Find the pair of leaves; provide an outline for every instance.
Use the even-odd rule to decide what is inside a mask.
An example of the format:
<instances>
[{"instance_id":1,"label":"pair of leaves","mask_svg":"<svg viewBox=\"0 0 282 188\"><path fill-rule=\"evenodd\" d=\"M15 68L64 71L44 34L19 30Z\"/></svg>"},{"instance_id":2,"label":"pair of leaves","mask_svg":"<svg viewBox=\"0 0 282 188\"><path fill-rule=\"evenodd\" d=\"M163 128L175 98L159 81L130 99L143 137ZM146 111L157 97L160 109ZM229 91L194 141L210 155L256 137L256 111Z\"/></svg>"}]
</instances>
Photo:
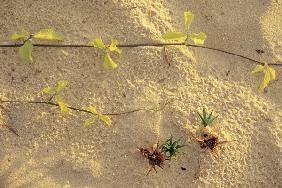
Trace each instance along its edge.
<instances>
[{"instance_id":1,"label":"pair of leaves","mask_svg":"<svg viewBox=\"0 0 282 188\"><path fill-rule=\"evenodd\" d=\"M68 113L69 111L69 107L64 101L60 95L59 95L62 90L68 85L68 81L66 80L59 80L56 85L55 87L46 87L41 91L45 93L51 95L51 100L54 99L54 100L58 105L62 113ZM99 112L98 112L96 107L94 106L89 106L82 109L89 111L94 115L88 119L84 121L84 126L88 126L94 123L94 121L98 118L102 121L106 123L107 125L111 125L112 123L112 121L110 117Z\"/></svg>"},{"instance_id":2,"label":"pair of leaves","mask_svg":"<svg viewBox=\"0 0 282 188\"><path fill-rule=\"evenodd\" d=\"M212 113L214 112L212 112L208 115L206 114L208 114L205 108L203 108L203 112L202 115L198 112L197 112L200 118L201 118L202 124L205 128L206 127L214 121L217 117L218 116L213 116Z\"/></svg>"},{"instance_id":3,"label":"pair of leaves","mask_svg":"<svg viewBox=\"0 0 282 188\"><path fill-rule=\"evenodd\" d=\"M117 68L118 65L113 61L110 55L111 52L118 53L116 54L121 54L122 52L122 50L117 47L118 45L118 41L114 39L111 40L111 44L106 46L101 37L99 37L94 40L89 42L88 44L94 47L100 48L100 49L104 50L105 54L104 61L103 60L103 65L105 69L113 69Z\"/></svg>"},{"instance_id":4,"label":"pair of leaves","mask_svg":"<svg viewBox=\"0 0 282 188\"><path fill-rule=\"evenodd\" d=\"M167 40L174 40L178 42L184 42L188 40L190 38L193 40L196 45L202 45L206 39L207 38L206 34L202 32L189 34L188 33L190 26L194 19L194 14L189 11L185 12L184 13L184 24L185 32L169 32L163 35L162 37Z\"/></svg>"},{"instance_id":5,"label":"pair of leaves","mask_svg":"<svg viewBox=\"0 0 282 188\"><path fill-rule=\"evenodd\" d=\"M52 29L43 29L31 35L30 33L24 30L17 32L16 32L11 35L11 39L14 40L22 40L24 41L29 39L30 37L38 39L55 40L59 41L63 41L64 39L64 38L61 33L56 32Z\"/></svg>"},{"instance_id":6,"label":"pair of leaves","mask_svg":"<svg viewBox=\"0 0 282 188\"><path fill-rule=\"evenodd\" d=\"M251 72L252 74L259 73L264 73L264 78L260 85L259 89L261 90L259 91L264 91L264 90L268 85L271 80L275 80L276 78L276 73L275 69L271 68L268 64L263 65L265 66L261 65L259 65Z\"/></svg>"},{"instance_id":7,"label":"pair of leaves","mask_svg":"<svg viewBox=\"0 0 282 188\"><path fill-rule=\"evenodd\" d=\"M11 35L11 39L14 40L23 40L24 42L24 44L20 47L19 52L21 58L26 61L30 63L34 62L33 61L32 54L33 45L30 39L32 38L50 40L63 41L64 39L64 38L61 33L56 32L52 29L43 29L36 33L31 35L30 33L24 30L22 31L16 32Z\"/></svg>"},{"instance_id":8,"label":"pair of leaves","mask_svg":"<svg viewBox=\"0 0 282 188\"><path fill-rule=\"evenodd\" d=\"M55 87L47 87L42 90L42 92L43 92L52 96L51 99L55 98L54 99L54 101L58 104L60 109L62 113L68 113L69 111L68 105L65 103L59 94L68 84L68 81L66 80L59 80L56 85Z\"/></svg>"},{"instance_id":9,"label":"pair of leaves","mask_svg":"<svg viewBox=\"0 0 282 188\"><path fill-rule=\"evenodd\" d=\"M162 149L166 154L168 151L170 159L171 157L175 157L178 152L179 149L185 146L186 145L179 144L179 143L181 139L179 139L173 142L173 137L171 136L170 138L166 140L164 144L162 145Z\"/></svg>"},{"instance_id":10,"label":"pair of leaves","mask_svg":"<svg viewBox=\"0 0 282 188\"><path fill-rule=\"evenodd\" d=\"M90 118L85 120L83 126L88 126L92 124L96 121L97 117L99 119L108 125L108 126L112 124L112 121L110 117L106 115L104 115L100 112L98 112L96 107L94 106L87 106L89 107L85 107L82 109L89 111L93 114Z\"/></svg>"}]
</instances>

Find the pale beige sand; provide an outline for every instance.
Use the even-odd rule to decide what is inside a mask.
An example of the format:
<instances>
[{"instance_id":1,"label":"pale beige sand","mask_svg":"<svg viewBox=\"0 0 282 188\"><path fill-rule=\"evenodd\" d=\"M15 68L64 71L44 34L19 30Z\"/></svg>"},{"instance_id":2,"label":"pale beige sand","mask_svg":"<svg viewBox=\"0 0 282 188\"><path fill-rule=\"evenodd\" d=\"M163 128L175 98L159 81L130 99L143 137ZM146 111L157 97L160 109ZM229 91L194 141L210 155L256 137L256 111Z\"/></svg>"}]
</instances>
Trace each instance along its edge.
<instances>
[{"instance_id":1,"label":"pale beige sand","mask_svg":"<svg viewBox=\"0 0 282 188\"><path fill-rule=\"evenodd\" d=\"M20 133L19 138L1 126L0 131L0 187L167 187L282 187L282 108L282 83L280 77L281 67L276 67L279 80L271 84L266 93L259 93L258 87L263 75L253 76L249 72L256 66L253 62L214 51L181 47L167 47L171 67L163 61L162 48L148 47L138 48L124 49L118 69L111 71L104 70L101 64L102 53L94 49L84 49L34 48L34 64L30 65L21 61L18 56L18 49L0 49L1 56L0 93L2 99L47 99L39 92L47 85L53 85L58 79L68 79L70 83L63 96L70 105L79 107L91 104L98 106L103 113L121 112L144 108L148 109L161 106L167 101L172 101L162 110L157 112L143 111L113 117L113 126L105 127L100 121L87 128L79 127L89 115L75 112L68 116L61 116L57 108L44 105L4 105L8 112L4 117ZM152 1L151 13L153 17L148 17L148 1L130 0L61 1L3 0L0 3L0 43L10 43L9 36L12 32L23 29L34 32L42 28L51 27L63 33L66 38L65 43L86 43L90 39L100 35L105 39L116 38L122 43L153 42L162 42L161 36L165 31L183 29L183 11L190 10L197 15L190 30L197 32L204 31L208 37L205 45L231 51L263 61L281 63L282 59L281 40L282 0L219 0L215 1L205 0L182 0L168 1L160 0ZM196 130L198 123L195 112L201 110L203 105L220 115L214 126L222 140L237 140L224 146L218 160L214 160L209 153L201 150L198 144L189 136L188 131ZM148 163L136 150L136 146L145 146L167 138L171 135L182 138L187 145L176 161L168 162L163 170L159 169L157 174L153 172L147 177ZM256 49L263 49L265 54L257 54ZM180 167L186 167L187 171L182 171ZM230 75L225 75L230 69Z\"/></svg>"}]
</instances>

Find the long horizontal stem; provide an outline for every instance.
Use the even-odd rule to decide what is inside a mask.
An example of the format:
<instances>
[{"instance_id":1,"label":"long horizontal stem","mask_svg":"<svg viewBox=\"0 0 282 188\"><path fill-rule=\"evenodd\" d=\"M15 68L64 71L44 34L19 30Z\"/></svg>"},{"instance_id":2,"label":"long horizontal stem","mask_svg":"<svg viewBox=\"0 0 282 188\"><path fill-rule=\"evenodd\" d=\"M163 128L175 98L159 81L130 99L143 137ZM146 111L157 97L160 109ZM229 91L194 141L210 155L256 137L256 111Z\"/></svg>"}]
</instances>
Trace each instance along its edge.
<instances>
[{"instance_id":1,"label":"long horizontal stem","mask_svg":"<svg viewBox=\"0 0 282 188\"><path fill-rule=\"evenodd\" d=\"M245 56L224 50L206 46L197 45L181 43L138 43L134 44L122 44L118 45L118 47L123 48L145 47L155 47L174 46L183 46L199 48L207 49L224 53L242 58L254 62L258 64L264 65L265 63ZM37 43L39 44L33 44L33 46L40 47L45 47L64 48L89 48L94 47L90 45L78 44L41 44ZM0 48L13 48L20 47L24 44L0 44ZM277 66L282 66L282 64L278 63L268 63L268 65Z\"/></svg>"},{"instance_id":2,"label":"long horizontal stem","mask_svg":"<svg viewBox=\"0 0 282 188\"><path fill-rule=\"evenodd\" d=\"M55 106L59 107L59 105L55 103L48 101L37 101L19 100L0 100L0 103L13 103L30 104L39 104ZM159 108L141 109L137 109L123 112L111 113L103 113L103 115L115 116L128 114L140 111L159 111L163 109L168 103L169 102L165 103L163 107ZM74 107L70 106L67 107L70 109L76 111L92 114L92 112L90 111L79 108Z\"/></svg>"}]
</instances>

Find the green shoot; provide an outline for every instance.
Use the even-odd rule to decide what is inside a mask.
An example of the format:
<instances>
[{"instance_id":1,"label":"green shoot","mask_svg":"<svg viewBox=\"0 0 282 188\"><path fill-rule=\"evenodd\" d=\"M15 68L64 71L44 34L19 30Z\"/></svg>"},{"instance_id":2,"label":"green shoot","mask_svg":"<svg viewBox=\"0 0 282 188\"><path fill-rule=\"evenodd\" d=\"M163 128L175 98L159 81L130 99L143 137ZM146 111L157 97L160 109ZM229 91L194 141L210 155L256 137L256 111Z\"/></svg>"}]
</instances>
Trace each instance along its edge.
<instances>
[{"instance_id":1,"label":"green shoot","mask_svg":"<svg viewBox=\"0 0 282 188\"><path fill-rule=\"evenodd\" d=\"M212 112L208 115L206 114L208 114L205 108L203 108L203 113L202 115L198 112L199 117L201 118L202 124L205 128L206 127L212 123L217 117L218 116L214 116L213 117Z\"/></svg>"},{"instance_id":2,"label":"green shoot","mask_svg":"<svg viewBox=\"0 0 282 188\"><path fill-rule=\"evenodd\" d=\"M178 42L188 42L189 37L196 45L202 45L206 39L207 38L206 34L202 32L189 34L188 32L191 24L193 21L195 16L194 15L194 14L189 11L185 12L184 13L184 26L185 32L171 32L165 33L162 37L167 40L174 40Z\"/></svg>"},{"instance_id":3,"label":"green shoot","mask_svg":"<svg viewBox=\"0 0 282 188\"><path fill-rule=\"evenodd\" d=\"M264 91L264 90L268 85L271 80L275 80L276 78L276 73L275 69L271 68L268 64L263 65L265 66L259 65L250 73L252 74L259 73L263 72L264 74L264 78L260 85L259 89L260 91Z\"/></svg>"},{"instance_id":4,"label":"green shoot","mask_svg":"<svg viewBox=\"0 0 282 188\"><path fill-rule=\"evenodd\" d=\"M68 82L67 80L59 80L56 85L55 87L47 87L42 90L42 92L47 94L51 95L49 102L53 100L58 104L60 109L62 113L68 113L69 111L68 105L66 104L60 95L60 92L67 86Z\"/></svg>"},{"instance_id":5,"label":"green shoot","mask_svg":"<svg viewBox=\"0 0 282 188\"><path fill-rule=\"evenodd\" d=\"M31 41L32 38L41 39L51 40L62 41L64 40L64 38L61 34L56 32L52 29L42 29L34 34L30 34L30 33L24 30L17 32L13 33L11 36L11 40L19 40L23 41L23 45L21 46L19 50L20 58L27 62L32 63L33 62L32 53L33 45Z\"/></svg>"},{"instance_id":6,"label":"green shoot","mask_svg":"<svg viewBox=\"0 0 282 188\"><path fill-rule=\"evenodd\" d=\"M162 145L162 149L165 153L169 153L169 158L175 157L177 153L178 153L180 148L184 147L186 145L183 145L179 144L179 143L181 139L179 139L173 142L172 137L173 139L172 135L170 138L166 140L164 144Z\"/></svg>"},{"instance_id":7,"label":"green shoot","mask_svg":"<svg viewBox=\"0 0 282 188\"><path fill-rule=\"evenodd\" d=\"M94 123L97 118L104 122L105 124L109 126L112 125L112 121L110 117L108 115L104 115L100 112L98 112L96 107L94 106L87 106L89 107L85 107L82 109L89 111L93 114L90 118L85 120L83 126L84 127L88 126Z\"/></svg>"},{"instance_id":8,"label":"green shoot","mask_svg":"<svg viewBox=\"0 0 282 188\"><path fill-rule=\"evenodd\" d=\"M106 46L101 37L99 37L94 40L89 42L88 44L94 47L96 47L102 49L104 51L105 55L103 63L104 68L107 69L113 69L117 68L118 65L113 61L110 55L113 53L120 54L122 53L122 50L117 47L118 45L118 41L114 39L111 40L111 44L107 45Z\"/></svg>"}]
</instances>

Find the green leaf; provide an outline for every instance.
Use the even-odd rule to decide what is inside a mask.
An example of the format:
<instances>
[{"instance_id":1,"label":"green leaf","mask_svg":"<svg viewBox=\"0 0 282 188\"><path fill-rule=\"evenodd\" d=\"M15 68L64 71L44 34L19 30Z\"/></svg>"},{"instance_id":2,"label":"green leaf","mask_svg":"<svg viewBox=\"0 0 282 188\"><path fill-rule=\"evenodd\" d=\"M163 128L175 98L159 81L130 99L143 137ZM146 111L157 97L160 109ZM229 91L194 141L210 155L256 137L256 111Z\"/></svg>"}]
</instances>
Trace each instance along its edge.
<instances>
[{"instance_id":1,"label":"green leaf","mask_svg":"<svg viewBox=\"0 0 282 188\"><path fill-rule=\"evenodd\" d=\"M207 37L205 33L201 32L197 33L192 33L190 37L194 42L197 46L198 45L200 44L200 45L204 44L205 41Z\"/></svg>"},{"instance_id":2,"label":"green leaf","mask_svg":"<svg viewBox=\"0 0 282 188\"><path fill-rule=\"evenodd\" d=\"M112 51L117 52L115 53L121 54L122 52L122 50L117 47L118 43L118 41L114 39L112 39L112 41L109 47L109 50Z\"/></svg>"},{"instance_id":3,"label":"green leaf","mask_svg":"<svg viewBox=\"0 0 282 188\"><path fill-rule=\"evenodd\" d=\"M209 115L208 113L206 109L207 108L203 108L202 112L202 116L199 112L197 112L202 122L201 122L204 127L205 127L211 124L218 116L213 116L212 113L213 113L212 111Z\"/></svg>"},{"instance_id":4,"label":"green leaf","mask_svg":"<svg viewBox=\"0 0 282 188\"><path fill-rule=\"evenodd\" d=\"M49 87L47 87L45 88L41 91L47 94L53 95L57 92L53 89L55 88Z\"/></svg>"},{"instance_id":5,"label":"green leaf","mask_svg":"<svg viewBox=\"0 0 282 188\"><path fill-rule=\"evenodd\" d=\"M172 143L172 148L175 149L178 144L176 141Z\"/></svg>"},{"instance_id":6,"label":"green leaf","mask_svg":"<svg viewBox=\"0 0 282 188\"><path fill-rule=\"evenodd\" d=\"M101 37L97 37L94 41L90 41L88 44L94 47L97 47L105 50L106 48L106 46L103 41Z\"/></svg>"},{"instance_id":7,"label":"green leaf","mask_svg":"<svg viewBox=\"0 0 282 188\"><path fill-rule=\"evenodd\" d=\"M16 32L12 34L10 38L13 40L27 40L28 39L30 35L27 31L23 30L22 31Z\"/></svg>"},{"instance_id":8,"label":"green leaf","mask_svg":"<svg viewBox=\"0 0 282 188\"><path fill-rule=\"evenodd\" d=\"M250 73L253 74L263 72L265 68L265 66L261 65L257 65L256 68Z\"/></svg>"},{"instance_id":9,"label":"green leaf","mask_svg":"<svg viewBox=\"0 0 282 188\"><path fill-rule=\"evenodd\" d=\"M30 62L28 63L32 63L33 62L32 53L33 46L31 42L32 41L27 40L29 41L27 41L20 47L19 51L20 57L24 60Z\"/></svg>"},{"instance_id":10,"label":"green leaf","mask_svg":"<svg viewBox=\"0 0 282 188\"><path fill-rule=\"evenodd\" d=\"M33 38L42 39L50 40L54 40L63 41L64 39L63 35L60 33L56 32L52 29L43 29L33 35Z\"/></svg>"},{"instance_id":11,"label":"green leaf","mask_svg":"<svg viewBox=\"0 0 282 188\"><path fill-rule=\"evenodd\" d=\"M177 149L184 147L186 145L177 145L176 148Z\"/></svg>"},{"instance_id":12,"label":"green leaf","mask_svg":"<svg viewBox=\"0 0 282 188\"><path fill-rule=\"evenodd\" d=\"M105 69L113 69L117 68L118 65L113 61L108 52L107 54L106 52L104 60L103 65Z\"/></svg>"},{"instance_id":13,"label":"green leaf","mask_svg":"<svg viewBox=\"0 0 282 188\"><path fill-rule=\"evenodd\" d=\"M62 113L68 113L69 111L69 109L67 105L62 99L59 95L56 95L54 99L55 99L55 100L59 106Z\"/></svg>"},{"instance_id":14,"label":"green leaf","mask_svg":"<svg viewBox=\"0 0 282 188\"><path fill-rule=\"evenodd\" d=\"M167 40L174 40L180 42L184 42L187 38L187 34L180 32L169 32L165 34L162 36L162 37Z\"/></svg>"},{"instance_id":15,"label":"green leaf","mask_svg":"<svg viewBox=\"0 0 282 188\"><path fill-rule=\"evenodd\" d=\"M83 126L88 126L94 123L97 118L97 116L94 116L90 118L85 120Z\"/></svg>"},{"instance_id":16,"label":"green leaf","mask_svg":"<svg viewBox=\"0 0 282 188\"><path fill-rule=\"evenodd\" d=\"M56 89L57 91L58 92L65 88L67 86L68 82L67 80L59 80L57 83Z\"/></svg>"},{"instance_id":17,"label":"green leaf","mask_svg":"<svg viewBox=\"0 0 282 188\"><path fill-rule=\"evenodd\" d=\"M169 153L169 157L170 159L175 156L177 156L175 155L179 152L178 149L179 149L185 146L186 145L183 145L179 144L179 143L181 139L179 139L173 142L172 137L173 139L172 135L170 138L166 140L164 144L162 146L162 152L163 150L166 154L167 152Z\"/></svg>"},{"instance_id":18,"label":"green leaf","mask_svg":"<svg viewBox=\"0 0 282 188\"><path fill-rule=\"evenodd\" d=\"M99 118L109 126L110 125L112 125L112 121L110 117L106 115L100 115Z\"/></svg>"},{"instance_id":19,"label":"green leaf","mask_svg":"<svg viewBox=\"0 0 282 188\"><path fill-rule=\"evenodd\" d=\"M94 106L89 106L87 107L83 107L83 109L89 111L94 114L97 115L99 114L96 107Z\"/></svg>"},{"instance_id":20,"label":"green leaf","mask_svg":"<svg viewBox=\"0 0 282 188\"><path fill-rule=\"evenodd\" d=\"M207 109L203 108L203 119L204 119L208 118L205 116L207 115L206 110Z\"/></svg>"},{"instance_id":21,"label":"green leaf","mask_svg":"<svg viewBox=\"0 0 282 188\"><path fill-rule=\"evenodd\" d=\"M184 16L185 26L185 31L187 32L189 30L190 26L193 21L194 17L194 14L192 12L188 11L186 12L184 12Z\"/></svg>"},{"instance_id":22,"label":"green leaf","mask_svg":"<svg viewBox=\"0 0 282 188\"><path fill-rule=\"evenodd\" d=\"M211 112L208 117L207 119L211 120L213 116L212 115L213 112Z\"/></svg>"}]
</instances>

